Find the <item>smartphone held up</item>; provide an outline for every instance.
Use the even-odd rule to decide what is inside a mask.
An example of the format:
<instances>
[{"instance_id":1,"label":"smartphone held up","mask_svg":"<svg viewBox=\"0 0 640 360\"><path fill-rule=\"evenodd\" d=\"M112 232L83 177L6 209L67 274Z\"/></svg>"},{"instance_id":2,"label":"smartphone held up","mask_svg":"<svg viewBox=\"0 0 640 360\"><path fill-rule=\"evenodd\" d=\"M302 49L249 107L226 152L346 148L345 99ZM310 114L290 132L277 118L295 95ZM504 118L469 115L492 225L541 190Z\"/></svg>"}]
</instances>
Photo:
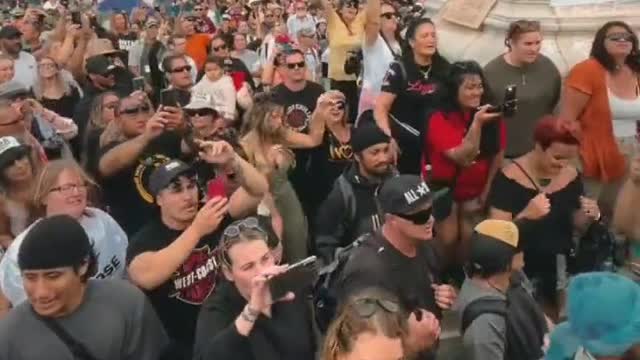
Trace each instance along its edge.
<instances>
[{"instance_id":1,"label":"smartphone held up","mask_svg":"<svg viewBox=\"0 0 640 360\"><path fill-rule=\"evenodd\" d=\"M284 297L289 293L293 293L297 295L300 291L304 291L306 289L311 289L318 276L318 265L316 256L311 256L296 263L287 266L286 271L273 277L268 280L268 284L271 294L272 299L276 300Z\"/></svg>"}]
</instances>

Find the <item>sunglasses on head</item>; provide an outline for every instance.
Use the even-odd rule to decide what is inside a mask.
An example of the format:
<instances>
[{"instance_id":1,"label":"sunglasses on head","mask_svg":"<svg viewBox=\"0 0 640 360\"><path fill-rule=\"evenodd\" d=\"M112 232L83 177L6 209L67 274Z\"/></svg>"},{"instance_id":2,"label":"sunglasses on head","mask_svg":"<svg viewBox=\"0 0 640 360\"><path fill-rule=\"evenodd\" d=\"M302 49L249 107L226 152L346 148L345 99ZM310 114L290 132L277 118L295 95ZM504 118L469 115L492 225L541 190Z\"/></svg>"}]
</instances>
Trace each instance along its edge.
<instances>
[{"instance_id":1,"label":"sunglasses on head","mask_svg":"<svg viewBox=\"0 0 640 360\"><path fill-rule=\"evenodd\" d=\"M184 66L175 68L170 71L173 73L178 73L183 72L185 71L190 72L192 69L191 65L186 65Z\"/></svg>"},{"instance_id":2,"label":"sunglasses on head","mask_svg":"<svg viewBox=\"0 0 640 360\"><path fill-rule=\"evenodd\" d=\"M197 116L201 117L213 115L214 114L214 110L210 109L188 109L184 111L190 116L193 117Z\"/></svg>"},{"instance_id":3,"label":"sunglasses on head","mask_svg":"<svg viewBox=\"0 0 640 360\"><path fill-rule=\"evenodd\" d=\"M287 68L292 69L304 68L306 65L304 61L300 61L302 62L292 63L287 63Z\"/></svg>"},{"instance_id":4,"label":"sunglasses on head","mask_svg":"<svg viewBox=\"0 0 640 360\"><path fill-rule=\"evenodd\" d=\"M258 219L255 217L249 217L237 222L230 225L224 230L223 235L224 238L234 238L240 235L242 229L250 229L258 231L264 233L264 230L260 226Z\"/></svg>"},{"instance_id":5,"label":"sunglasses on head","mask_svg":"<svg viewBox=\"0 0 640 360\"><path fill-rule=\"evenodd\" d=\"M399 213L394 214L394 215L409 221L416 225L423 225L427 223L428 223L432 216L432 209L430 206L430 208L423 210L413 214L397 214Z\"/></svg>"},{"instance_id":6,"label":"sunglasses on head","mask_svg":"<svg viewBox=\"0 0 640 360\"><path fill-rule=\"evenodd\" d=\"M120 111L121 114L127 114L131 115L134 114L145 113L150 111L150 107L147 105L143 105L138 107L125 109Z\"/></svg>"},{"instance_id":7,"label":"sunglasses on head","mask_svg":"<svg viewBox=\"0 0 640 360\"><path fill-rule=\"evenodd\" d=\"M385 13L381 14L382 17L388 20L394 19L398 19L398 14L394 12L387 12L389 13Z\"/></svg>"},{"instance_id":8,"label":"sunglasses on head","mask_svg":"<svg viewBox=\"0 0 640 360\"><path fill-rule=\"evenodd\" d=\"M219 45L221 46L213 47L212 46L212 50L218 52L216 51L224 50L228 47L225 45Z\"/></svg>"},{"instance_id":9,"label":"sunglasses on head","mask_svg":"<svg viewBox=\"0 0 640 360\"><path fill-rule=\"evenodd\" d=\"M362 318L369 318L375 314L378 310L382 310L388 313L398 313L400 310L400 305L396 302L389 300L383 299L367 298L359 299L353 302L352 306L356 313Z\"/></svg>"},{"instance_id":10,"label":"sunglasses on head","mask_svg":"<svg viewBox=\"0 0 640 360\"><path fill-rule=\"evenodd\" d=\"M606 35L606 39L617 42L628 42L632 41L633 37L633 35L628 33L615 33L607 36Z\"/></svg>"}]
</instances>

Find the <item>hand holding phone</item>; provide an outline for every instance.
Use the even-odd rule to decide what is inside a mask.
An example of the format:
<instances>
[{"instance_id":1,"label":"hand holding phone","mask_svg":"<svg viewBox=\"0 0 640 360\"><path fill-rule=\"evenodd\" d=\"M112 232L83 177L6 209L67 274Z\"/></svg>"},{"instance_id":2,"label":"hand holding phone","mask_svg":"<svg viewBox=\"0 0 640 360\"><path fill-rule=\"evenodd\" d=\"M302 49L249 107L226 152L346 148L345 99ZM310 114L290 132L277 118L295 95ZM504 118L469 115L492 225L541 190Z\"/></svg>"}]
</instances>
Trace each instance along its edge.
<instances>
[{"instance_id":1,"label":"hand holding phone","mask_svg":"<svg viewBox=\"0 0 640 360\"><path fill-rule=\"evenodd\" d=\"M316 256L311 256L296 263L287 266L283 272L270 278L268 282L270 292L273 299L279 299L284 297L289 293L296 293L312 285L318 274L318 270L316 266L317 262Z\"/></svg>"}]
</instances>

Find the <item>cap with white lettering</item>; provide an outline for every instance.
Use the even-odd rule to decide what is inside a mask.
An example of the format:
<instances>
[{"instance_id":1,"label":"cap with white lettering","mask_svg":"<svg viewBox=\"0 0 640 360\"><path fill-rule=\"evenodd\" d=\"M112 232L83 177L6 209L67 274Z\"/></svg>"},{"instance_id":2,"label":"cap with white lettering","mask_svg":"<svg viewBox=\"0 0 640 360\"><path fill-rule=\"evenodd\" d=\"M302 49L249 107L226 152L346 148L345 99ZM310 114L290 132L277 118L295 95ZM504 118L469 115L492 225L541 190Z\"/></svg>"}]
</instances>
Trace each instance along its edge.
<instances>
[{"instance_id":1,"label":"cap with white lettering","mask_svg":"<svg viewBox=\"0 0 640 360\"><path fill-rule=\"evenodd\" d=\"M419 176L413 175L400 175L391 178L384 182L379 189L377 196L377 200L381 210L385 214L410 214L417 211L426 204L430 202L434 199L434 193L432 193L428 186Z\"/></svg>"},{"instance_id":2,"label":"cap with white lettering","mask_svg":"<svg viewBox=\"0 0 640 360\"><path fill-rule=\"evenodd\" d=\"M149 188L150 192L153 196L157 196L160 191L166 188L177 178L181 175L186 174L190 175L195 172L193 168L187 164L181 161L176 159L167 162L157 167L151 174L149 180Z\"/></svg>"}]
</instances>

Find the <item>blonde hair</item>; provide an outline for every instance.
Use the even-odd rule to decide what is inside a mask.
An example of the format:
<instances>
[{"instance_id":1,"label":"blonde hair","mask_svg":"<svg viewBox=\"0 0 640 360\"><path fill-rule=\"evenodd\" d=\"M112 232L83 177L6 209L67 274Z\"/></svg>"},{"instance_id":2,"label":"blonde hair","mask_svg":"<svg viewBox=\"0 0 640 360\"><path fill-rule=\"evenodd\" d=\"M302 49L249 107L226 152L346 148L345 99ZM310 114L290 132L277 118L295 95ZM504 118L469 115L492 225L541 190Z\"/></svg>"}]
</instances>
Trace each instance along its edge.
<instances>
[{"instance_id":1,"label":"blonde hair","mask_svg":"<svg viewBox=\"0 0 640 360\"><path fill-rule=\"evenodd\" d=\"M359 335L365 333L380 334L390 338L404 340L408 333L407 316L403 311L391 312L385 310L378 307L371 316L365 317L361 316L355 308L358 301L367 300L376 301L380 300L393 302L397 304L397 300L394 296L387 292L377 288L369 288L361 291L348 299L340 311L338 316L330 326L324 343L321 360L336 360L340 357L351 352ZM377 307L381 306L376 304Z\"/></svg>"},{"instance_id":2,"label":"blonde hair","mask_svg":"<svg viewBox=\"0 0 640 360\"><path fill-rule=\"evenodd\" d=\"M55 81L57 84L63 91L64 95L70 95L74 86L76 86L72 82L74 81L72 77L65 77L63 70L59 64L57 63L56 59L49 55L45 55L38 62L39 64L41 60L46 59L51 60L55 65L58 71L55 76ZM38 100L42 100L43 95L44 91L42 77L38 70L38 75L32 89L34 95Z\"/></svg>"},{"instance_id":3,"label":"blonde hair","mask_svg":"<svg viewBox=\"0 0 640 360\"><path fill-rule=\"evenodd\" d=\"M267 164L259 164L257 157L262 151L262 145L266 143L276 145L284 143L284 135L283 128L274 133L270 128L270 118L275 111L283 110L283 106L275 102L272 94L266 93L256 95L252 105L245 114L241 134L242 138L241 143L251 163L262 166Z\"/></svg>"},{"instance_id":4,"label":"blonde hair","mask_svg":"<svg viewBox=\"0 0 640 360\"><path fill-rule=\"evenodd\" d=\"M61 173L67 170L71 171L77 175L88 185L97 190L97 184L82 168L74 159L60 159L48 162L40 172L35 185L32 203L35 210L38 216L46 216L46 207L44 202L47 196L55 186Z\"/></svg>"}]
</instances>

